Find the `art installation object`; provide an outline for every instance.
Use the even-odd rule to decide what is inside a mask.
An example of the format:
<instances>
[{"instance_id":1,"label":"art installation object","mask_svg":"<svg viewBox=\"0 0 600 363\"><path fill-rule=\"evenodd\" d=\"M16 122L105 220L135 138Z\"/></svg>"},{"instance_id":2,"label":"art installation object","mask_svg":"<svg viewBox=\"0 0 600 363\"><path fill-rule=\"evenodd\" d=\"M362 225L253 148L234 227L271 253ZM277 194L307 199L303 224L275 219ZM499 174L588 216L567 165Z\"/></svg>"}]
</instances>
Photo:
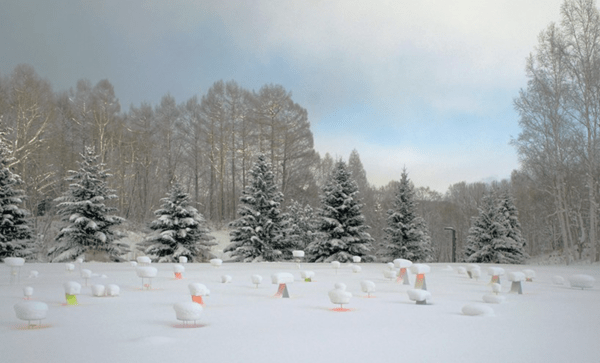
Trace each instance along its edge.
<instances>
[{"instance_id":1,"label":"art installation object","mask_svg":"<svg viewBox=\"0 0 600 363\"><path fill-rule=\"evenodd\" d=\"M332 267L336 272L337 275L338 271L339 270L341 265L339 261L332 261L331 264Z\"/></svg>"},{"instance_id":2,"label":"art installation object","mask_svg":"<svg viewBox=\"0 0 600 363\"><path fill-rule=\"evenodd\" d=\"M292 273L276 273L271 276L272 284L278 284L278 290L274 297L289 298L289 293L287 288L287 284L293 283L294 279Z\"/></svg>"},{"instance_id":3,"label":"art installation object","mask_svg":"<svg viewBox=\"0 0 600 363\"><path fill-rule=\"evenodd\" d=\"M483 301L487 303L499 304L503 302L505 299L505 297L500 295L494 294L487 294L483 296Z\"/></svg>"},{"instance_id":4,"label":"art installation object","mask_svg":"<svg viewBox=\"0 0 600 363\"><path fill-rule=\"evenodd\" d=\"M410 289L406 291L411 301L415 301L417 305L425 305L427 304L427 300L431 298L431 293L428 291L421 289Z\"/></svg>"},{"instance_id":5,"label":"art installation object","mask_svg":"<svg viewBox=\"0 0 600 363\"><path fill-rule=\"evenodd\" d=\"M522 272L510 272L507 276L508 280L511 281L511 287L510 292L512 293L523 294L522 286L522 282L525 281L525 274Z\"/></svg>"},{"instance_id":6,"label":"art installation object","mask_svg":"<svg viewBox=\"0 0 600 363\"><path fill-rule=\"evenodd\" d=\"M138 263L135 261L131 261L129 262L131 267L137 267Z\"/></svg>"},{"instance_id":7,"label":"art installation object","mask_svg":"<svg viewBox=\"0 0 600 363\"><path fill-rule=\"evenodd\" d=\"M397 278L398 274L398 270L394 269L384 269L383 272L384 278L391 280L393 280Z\"/></svg>"},{"instance_id":8,"label":"art installation object","mask_svg":"<svg viewBox=\"0 0 600 363\"><path fill-rule=\"evenodd\" d=\"M136 258L137 263L141 266L150 266L151 262L151 261L150 257L146 256L140 256Z\"/></svg>"},{"instance_id":9,"label":"art installation object","mask_svg":"<svg viewBox=\"0 0 600 363\"><path fill-rule=\"evenodd\" d=\"M251 280L253 284L254 284L257 289L260 283L261 285L263 279L261 275L255 274L251 276Z\"/></svg>"},{"instance_id":10,"label":"art installation object","mask_svg":"<svg viewBox=\"0 0 600 363\"><path fill-rule=\"evenodd\" d=\"M26 300L30 300L32 295L33 295L33 287L29 286L27 286L23 288L24 299Z\"/></svg>"},{"instance_id":11,"label":"art installation object","mask_svg":"<svg viewBox=\"0 0 600 363\"><path fill-rule=\"evenodd\" d=\"M14 310L18 319L28 321L28 328L32 328L36 326L31 321L38 321L38 326L41 326L41 321L46 318L47 313L48 309L48 305L42 302L36 301L23 301L14 305Z\"/></svg>"},{"instance_id":12,"label":"art installation object","mask_svg":"<svg viewBox=\"0 0 600 363\"><path fill-rule=\"evenodd\" d=\"M105 296L105 286L100 284L95 284L91 286L92 291L92 295L97 297L101 297Z\"/></svg>"},{"instance_id":13,"label":"art installation object","mask_svg":"<svg viewBox=\"0 0 600 363\"><path fill-rule=\"evenodd\" d=\"M184 264L188 262L188 258L185 256L180 256L179 259L178 258L180 264Z\"/></svg>"},{"instance_id":14,"label":"art installation object","mask_svg":"<svg viewBox=\"0 0 600 363\"><path fill-rule=\"evenodd\" d=\"M196 326L196 321L199 320L203 309L202 305L194 302L180 302L173 305L173 307L176 313L176 319L182 321L184 326L188 327L192 327ZM193 321L193 326L188 324Z\"/></svg>"},{"instance_id":15,"label":"art installation object","mask_svg":"<svg viewBox=\"0 0 600 363\"><path fill-rule=\"evenodd\" d=\"M415 285L415 289L418 289L427 290L425 275L425 274L430 272L430 266L429 266L425 264L413 264L410 268L411 272L416 275Z\"/></svg>"},{"instance_id":16,"label":"art installation object","mask_svg":"<svg viewBox=\"0 0 600 363\"><path fill-rule=\"evenodd\" d=\"M491 283L492 292L497 295L498 294L501 292L501 285L497 283L493 283L492 285Z\"/></svg>"},{"instance_id":17,"label":"art installation object","mask_svg":"<svg viewBox=\"0 0 600 363\"><path fill-rule=\"evenodd\" d=\"M35 270L31 270L33 271L30 271L29 278L37 278L39 274L39 272Z\"/></svg>"},{"instance_id":18,"label":"art installation object","mask_svg":"<svg viewBox=\"0 0 600 363\"><path fill-rule=\"evenodd\" d=\"M360 280L361 290L366 293L368 298L372 298L371 293L375 291L376 287L376 285L373 281L367 280Z\"/></svg>"},{"instance_id":19,"label":"art installation object","mask_svg":"<svg viewBox=\"0 0 600 363\"><path fill-rule=\"evenodd\" d=\"M180 280L183 279L183 272L185 271L185 267L183 265L179 264L176 264L173 266L174 276L176 280Z\"/></svg>"},{"instance_id":20,"label":"art installation object","mask_svg":"<svg viewBox=\"0 0 600 363\"><path fill-rule=\"evenodd\" d=\"M231 283L232 279L232 276L228 275L222 275L221 278L221 283Z\"/></svg>"},{"instance_id":21,"label":"art installation object","mask_svg":"<svg viewBox=\"0 0 600 363\"><path fill-rule=\"evenodd\" d=\"M595 280L592 276L584 274L576 274L578 275L573 275L569 277L569 282L571 287L576 288L581 288L582 290L588 288L593 288L595 281Z\"/></svg>"},{"instance_id":22,"label":"art installation object","mask_svg":"<svg viewBox=\"0 0 600 363\"><path fill-rule=\"evenodd\" d=\"M115 297L120 295L120 288L118 285L114 284L109 284L106 286L106 290L105 292L106 296L111 297Z\"/></svg>"},{"instance_id":23,"label":"art installation object","mask_svg":"<svg viewBox=\"0 0 600 363\"><path fill-rule=\"evenodd\" d=\"M393 262L395 268L397 268L399 272L398 273L396 282L403 282L404 285L410 285L410 282L409 277L406 269L413 265L412 261L405 259L395 259Z\"/></svg>"},{"instance_id":24,"label":"art installation object","mask_svg":"<svg viewBox=\"0 0 600 363\"><path fill-rule=\"evenodd\" d=\"M461 266L457 268L457 272L462 275L467 274L467 271L465 267Z\"/></svg>"},{"instance_id":25,"label":"art installation object","mask_svg":"<svg viewBox=\"0 0 600 363\"><path fill-rule=\"evenodd\" d=\"M22 266L24 265L25 261L23 258L17 257L7 257L5 258L4 259L4 264L10 267L10 284L19 283L20 281L20 271Z\"/></svg>"},{"instance_id":26,"label":"art installation object","mask_svg":"<svg viewBox=\"0 0 600 363\"><path fill-rule=\"evenodd\" d=\"M479 266L475 264L470 264L466 266L467 276L468 274L469 278L473 278L475 277L473 271L478 270L479 270L478 278L479 276L480 278L480 266Z\"/></svg>"},{"instance_id":27,"label":"art installation object","mask_svg":"<svg viewBox=\"0 0 600 363\"><path fill-rule=\"evenodd\" d=\"M85 280L85 286L88 286L88 281L92 276L92 271L88 269L83 269L79 272L81 273L81 277Z\"/></svg>"},{"instance_id":28,"label":"art installation object","mask_svg":"<svg viewBox=\"0 0 600 363\"><path fill-rule=\"evenodd\" d=\"M65 269L67 272L71 272L74 271L75 267L75 265L71 263L66 263L65 265Z\"/></svg>"},{"instance_id":29,"label":"art installation object","mask_svg":"<svg viewBox=\"0 0 600 363\"><path fill-rule=\"evenodd\" d=\"M340 312L345 312L351 310L343 307L343 305L349 303L352 296L352 294L346 291L346 285L343 283L336 283L334 289L329 291L328 294L330 301L334 304L340 305L340 307L332 309L333 311Z\"/></svg>"},{"instance_id":30,"label":"art installation object","mask_svg":"<svg viewBox=\"0 0 600 363\"><path fill-rule=\"evenodd\" d=\"M306 282L312 282L312 280L315 274L313 271L301 271L301 278Z\"/></svg>"},{"instance_id":31,"label":"art installation object","mask_svg":"<svg viewBox=\"0 0 600 363\"><path fill-rule=\"evenodd\" d=\"M360 263L361 261L361 257L359 256L353 256L352 259L354 263Z\"/></svg>"},{"instance_id":32,"label":"art installation object","mask_svg":"<svg viewBox=\"0 0 600 363\"><path fill-rule=\"evenodd\" d=\"M351 268L352 268L352 272L355 273L360 273L362 270L361 266L356 265L352 265Z\"/></svg>"},{"instance_id":33,"label":"art installation object","mask_svg":"<svg viewBox=\"0 0 600 363\"><path fill-rule=\"evenodd\" d=\"M220 259L214 258L216 259L212 259L209 261L212 266L216 268L221 266L223 261Z\"/></svg>"},{"instance_id":34,"label":"art installation object","mask_svg":"<svg viewBox=\"0 0 600 363\"><path fill-rule=\"evenodd\" d=\"M152 279L156 277L157 275L158 270L154 267L148 266L138 266L136 269L136 275L142 279L142 289L146 289L150 290L152 287Z\"/></svg>"},{"instance_id":35,"label":"art installation object","mask_svg":"<svg viewBox=\"0 0 600 363\"><path fill-rule=\"evenodd\" d=\"M65 291L66 305L73 306L79 305L78 304L77 297L76 295L80 294L81 290L81 286L78 282L70 281L63 284L63 286Z\"/></svg>"},{"instance_id":36,"label":"art installation object","mask_svg":"<svg viewBox=\"0 0 600 363\"><path fill-rule=\"evenodd\" d=\"M530 269L526 269L522 271L525 275L525 281L528 282L532 282L533 280L536 276L535 271Z\"/></svg>"},{"instance_id":37,"label":"art installation object","mask_svg":"<svg viewBox=\"0 0 600 363\"><path fill-rule=\"evenodd\" d=\"M298 268L300 268L300 264L301 260L305 257L305 252L301 250L293 250L292 253L294 259L298 264Z\"/></svg>"},{"instance_id":38,"label":"art installation object","mask_svg":"<svg viewBox=\"0 0 600 363\"><path fill-rule=\"evenodd\" d=\"M203 298L204 296L208 296L210 295L210 291L204 284L198 283L190 283L188 286L192 299L192 302L197 303L203 306L205 305Z\"/></svg>"},{"instance_id":39,"label":"art installation object","mask_svg":"<svg viewBox=\"0 0 600 363\"><path fill-rule=\"evenodd\" d=\"M500 276L504 275L505 271L503 268L497 267L489 267L488 269L488 273L491 277L492 276L490 283L490 284L497 283L501 284L500 280Z\"/></svg>"}]
</instances>

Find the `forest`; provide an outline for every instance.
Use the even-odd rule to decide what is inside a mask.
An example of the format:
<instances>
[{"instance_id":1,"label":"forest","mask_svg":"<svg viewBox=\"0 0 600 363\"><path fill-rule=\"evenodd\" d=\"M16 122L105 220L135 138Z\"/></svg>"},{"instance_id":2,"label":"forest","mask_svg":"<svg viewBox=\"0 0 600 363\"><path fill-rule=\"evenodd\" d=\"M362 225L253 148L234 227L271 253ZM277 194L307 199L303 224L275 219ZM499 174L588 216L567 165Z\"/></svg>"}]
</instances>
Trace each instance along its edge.
<instances>
[{"instance_id":1,"label":"forest","mask_svg":"<svg viewBox=\"0 0 600 363\"><path fill-rule=\"evenodd\" d=\"M9 170L21 177L24 194L23 207L31 213L37 243L51 249L58 231L56 201L69 187L67 179L70 170L75 170L87 147L93 148L112 175L108 182L118 197L111 201L129 230L147 231L154 214L172 185L177 182L191 197L192 204L207 221L211 229L223 229L236 219L242 193L249 183L249 173L258 155L265 155L273 169L274 180L283 197L282 208L298 203L318 210L322 191L340 156L321 155L314 149L310 118L307 110L293 101L292 92L277 84L266 84L257 90L244 89L235 81L216 81L205 94L180 101L166 93L157 104L144 103L123 108L110 81L105 79L95 83L83 78L69 90L54 90L51 84L30 65L20 64L7 75L0 75L0 130L10 152ZM413 186L416 210L428 226L434 261L451 261L452 253L450 227L456 231L458 259L462 259L474 217L479 215L486 196L494 191L507 190L514 199L526 252L530 256L545 256L556 262L599 261L598 202L600 170L600 18L594 1L565 1L561 9L561 21L550 25L540 33L538 43L525 64L527 83L513 100L521 131L512 141L520 159L520 168L513 171L509 180L452 184L443 194L424 186ZM371 185L356 149L345 160L358 189L358 194L368 231L376 247L383 241L387 220L401 176L382 188Z\"/></svg>"}]
</instances>

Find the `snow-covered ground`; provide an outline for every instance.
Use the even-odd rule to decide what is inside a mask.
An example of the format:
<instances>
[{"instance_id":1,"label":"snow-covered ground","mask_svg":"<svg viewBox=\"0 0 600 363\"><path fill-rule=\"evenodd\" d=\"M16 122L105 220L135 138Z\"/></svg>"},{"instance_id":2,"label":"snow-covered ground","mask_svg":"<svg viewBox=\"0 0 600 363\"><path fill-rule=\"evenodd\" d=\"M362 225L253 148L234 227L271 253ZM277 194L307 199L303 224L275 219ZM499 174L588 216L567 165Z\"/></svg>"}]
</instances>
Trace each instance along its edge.
<instances>
[{"instance_id":1,"label":"snow-covered ground","mask_svg":"<svg viewBox=\"0 0 600 363\"><path fill-rule=\"evenodd\" d=\"M501 277L504 304L487 304L493 308L495 316L477 317L462 315L461 310L465 304L483 303L482 297L491 291L485 265L481 265L482 277L478 282L456 272L459 265L431 264L431 272L426 275L426 284L433 297L429 305L418 305L409 300L406 290L413 287L383 279L384 264L361 264L363 271L354 274L347 263L336 272L329 264L302 264L300 269L293 263L224 264L216 269L209 264L185 264L184 280L175 280L172 264L153 264L159 271L151 290L143 290L141 280L129 263L84 263L82 268L92 270L93 276L78 297L79 306L66 306L63 283L71 280L85 284L78 270L66 272L64 264L32 264L22 267L20 282L10 285L9 266L0 263L0 362L91 363L120 362L369 362L599 362L600 357L600 271L598 265L572 266L533 266L538 278L523 284L524 295L509 294L510 282ZM187 286L194 281L205 284L211 291L197 328L182 328L173 311L174 303L192 301ZM23 300L23 286L33 286L33 299L47 303L50 309L41 329L24 329L27 323L17 319L12 306ZM348 307L353 311L336 313L327 295L337 281L345 283L353 296ZM569 276L582 273L592 275L598 283L591 289L582 290L553 284L553 277L559 275L568 280ZM291 272L296 280L288 286L290 298L274 298L278 286L271 284L270 276L278 272ZM116 284L120 286L120 297L93 297L91 284ZM359 282L364 279L372 280L377 286L373 299L361 291ZM315 271L313 282L304 282L300 277L303 270ZM253 274L263 275L263 282L257 288L250 282ZM528 266L503 266L507 272L523 270ZM221 275L232 275L232 283L221 284ZM32 269L40 272L37 278L28 278Z\"/></svg>"}]
</instances>

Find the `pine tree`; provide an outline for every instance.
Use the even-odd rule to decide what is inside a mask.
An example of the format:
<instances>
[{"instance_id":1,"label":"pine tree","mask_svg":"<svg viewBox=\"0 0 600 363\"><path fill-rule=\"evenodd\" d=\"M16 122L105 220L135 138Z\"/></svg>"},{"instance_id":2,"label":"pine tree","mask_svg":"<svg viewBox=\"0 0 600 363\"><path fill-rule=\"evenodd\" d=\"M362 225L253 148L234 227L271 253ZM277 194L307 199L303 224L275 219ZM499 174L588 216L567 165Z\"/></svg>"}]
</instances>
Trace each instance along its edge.
<instances>
[{"instance_id":1,"label":"pine tree","mask_svg":"<svg viewBox=\"0 0 600 363\"><path fill-rule=\"evenodd\" d=\"M468 235L464 253L466 262L479 263L491 263L514 264L524 263L528 255L524 252L522 242L517 242L511 237L509 237L510 229L510 224L509 220L501 210L500 204L491 192L483 197L481 205L479 209L479 216L474 218Z\"/></svg>"},{"instance_id":2,"label":"pine tree","mask_svg":"<svg viewBox=\"0 0 600 363\"><path fill-rule=\"evenodd\" d=\"M203 217L190 203L190 196L182 190L181 184L175 183L165 198L161 199L162 207L154 212L156 219L151 223L150 227L155 233L140 245L144 253L159 262L177 262L181 256L187 257L190 262L201 262L215 257L210 251L210 247L217 244L210 234Z\"/></svg>"},{"instance_id":3,"label":"pine tree","mask_svg":"<svg viewBox=\"0 0 600 363\"><path fill-rule=\"evenodd\" d=\"M406 169L402 173L400 182L394 199L393 209L389 210L387 221L388 227L383 230L385 234L384 238L388 259L402 258L417 262L428 262L433 260L433 252L428 228L423 218L417 215L417 206L415 201L414 188L408 177Z\"/></svg>"},{"instance_id":4,"label":"pine tree","mask_svg":"<svg viewBox=\"0 0 600 363\"><path fill-rule=\"evenodd\" d=\"M285 217L284 230L283 229L284 238L292 244L295 249L304 249L315 240L315 218L313 208L309 205L303 206L297 201L293 201L286 209Z\"/></svg>"},{"instance_id":5,"label":"pine tree","mask_svg":"<svg viewBox=\"0 0 600 363\"><path fill-rule=\"evenodd\" d=\"M124 236L113 228L125 221L120 217L111 214L117 210L104 204L110 200L117 198L114 191L108 188L106 180L111 176L104 168L105 164L97 162L98 157L92 148L87 147L84 154L81 154L83 161L79 162L79 171L69 171L70 176L65 179L70 183L69 188L63 195L55 200L58 204L58 212L64 225L56 237L57 244L52 247L49 252L53 262L69 261L83 254L89 260L97 258L104 260L108 259L118 261L121 255L129 251L127 246L116 241Z\"/></svg>"},{"instance_id":6,"label":"pine tree","mask_svg":"<svg viewBox=\"0 0 600 363\"><path fill-rule=\"evenodd\" d=\"M512 238L519 246L526 247L526 241L522 234L521 225L518 218L518 211L516 207L514 199L507 188L505 188L499 192L497 198L499 205L499 210L504 216L507 220L508 226L507 237Z\"/></svg>"},{"instance_id":7,"label":"pine tree","mask_svg":"<svg viewBox=\"0 0 600 363\"><path fill-rule=\"evenodd\" d=\"M323 188L321 198L321 207L317 212L319 237L306 248L311 260L317 262L327 262L336 260L341 262L352 261L352 256L360 256L365 261L373 261L374 257L368 254L372 248L373 239L366 230L370 227L365 224L365 220L361 211L362 205L358 199L358 188L344 162L340 160L336 163L327 183Z\"/></svg>"},{"instance_id":8,"label":"pine tree","mask_svg":"<svg viewBox=\"0 0 600 363\"><path fill-rule=\"evenodd\" d=\"M279 207L284 197L276 186L271 166L267 161L265 156L261 153L249 173L250 179L240 199L238 210L239 218L228 225L234 229L230 232L231 242L223 251L230 252L234 260L247 262L260 261L273 261L285 258L291 258L292 244L284 239L282 233L283 217Z\"/></svg>"},{"instance_id":9,"label":"pine tree","mask_svg":"<svg viewBox=\"0 0 600 363\"><path fill-rule=\"evenodd\" d=\"M27 210L20 207L25 197L24 192L16 188L21 182L19 175L12 173L9 167L10 162L13 160L10 156L10 152L0 134L0 259L7 257L28 257L32 255L32 240L33 234L28 217L30 214Z\"/></svg>"}]
</instances>

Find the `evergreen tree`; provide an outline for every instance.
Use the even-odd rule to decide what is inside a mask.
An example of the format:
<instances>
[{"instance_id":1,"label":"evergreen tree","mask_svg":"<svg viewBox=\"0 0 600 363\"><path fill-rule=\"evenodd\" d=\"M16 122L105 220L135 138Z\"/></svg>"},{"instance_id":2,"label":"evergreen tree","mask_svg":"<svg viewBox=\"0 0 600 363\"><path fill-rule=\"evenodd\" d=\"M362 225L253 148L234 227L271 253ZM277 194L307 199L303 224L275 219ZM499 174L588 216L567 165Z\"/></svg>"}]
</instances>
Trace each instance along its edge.
<instances>
[{"instance_id":1,"label":"evergreen tree","mask_svg":"<svg viewBox=\"0 0 600 363\"><path fill-rule=\"evenodd\" d=\"M504 215L507 220L507 237L512 238L519 246L526 247L526 241L522 234L521 225L518 218L518 211L516 207L514 199L507 188L505 188L498 193L498 199L499 209L500 213Z\"/></svg>"},{"instance_id":2,"label":"evergreen tree","mask_svg":"<svg viewBox=\"0 0 600 363\"><path fill-rule=\"evenodd\" d=\"M10 152L5 142L0 135L0 259L7 257L29 257L32 253L32 241L33 234L28 217L30 214L27 210L20 207L25 197L24 192L16 188L21 182L19 175L12 173L8 165L14 160L10 157Z\"/></svg>"},{"instance_id":3,"label":"evergreen tree","mask_svg":"<svg viewBox=\"0 0 600 363\"><path fill-rule=\"evenodd\" d=\"M402 258L417 262L428 262L433 260L433 252L428 228L423 218L416 214L417 208L415 197L414 188L408 177L406 169L402 172L401 179L395 197L393 208L388 211L387 223L388 227L383 230L385 234L384 239L387 253L386 257L392 260L398 258Z\"/></svg>"},{"instance_id":4,"label":"evergreen tree","mask_svg":"<svg viewBox=\"0 0 600 363\"><path fill-rule=\"evenodd\" d=\"M304 249L315 240L315 218L313 208L309 205L303 206L297 201L292 201L292 203L287 207L285 216L284 231L283 229L284 238L292 244L295 249Z\"/></svg>"},{"instance_id":5,"label":"evergreen tree","mask_svg":"<svg viewBox=\"0 0 600 363\"><path fill-rule=\"evenodd\" d=\"M479 216L474 218L468 235L464 253L465 261L473 263L492 263L515 264L524 263L528 256L523 249L522 242L518 243L512 238L508 236L510 231L510 224L508 219L501 211L500 203L494 197L491 193L487 193L482 199L481 207L479 209Z\"/></svg>"},{"instance_id":6,"label":"evergreen tree","mask_svg":"<svg viewBox=\"0 0 600 363\"><path fill-rule=\"evenodd\" d=\"M319 237L307 247L307 251L312 261L319 262L336 260L341 262L352 261L352 256L360 256L365 261L373 261L374 257L368 254L372 248L373 239L366 230L370 227L365 224L365 220L361 211L362 205L358 199L358 188L344 162L340 160L336 163L327 183L323 188L321 198L321 207L317 212Z\"/></svg>"},{"instance_id":7,"label":"evergreen tree","mask_svg":"<svg viewBox=\"0 0 600 363\"><path fill-rule=\"evenodd\" d=\"M276 186L271 166L267 161L265 156L261 153L249 173L250 177L249 183L243 192L238 209L239 218L228 225L234 229L230 232L231 242L223 252L231 252L231 256L238 261L250 262L257 261L273 261L285 258L291 258L291 251L294 247L291 242L284 239L282 233L283 216L280 210L280 205L284 197Z\"/></svg>"},{"instance_id":8,"label":"evergreen tree","mask_svg":"<svg viewBox=\"0 0 600 363\"><path fill-rule=\"evenodd\" d=\"M190 195L184 192L180 184L175 183L165 198L161 199L162 207L154 212L156 218L149 227L155 232L148 239L141 244L142 251L153 259L159 262L177 262L181 256L187 257L190 262L201 262L215 257L210 251L210 247L217 244L213 236L209 235L209 230L203 217L190 203Z\"/></svg>"},{"instance_id":9,"label":"evergreen tree","mask_svg":"<svg viewBox=\"0 0 600 363\"><path fill-rule=\"evenodd\" d=\"M111 214L117 210L104 204L110 200L117 198L114 191L108 188L106 180L111 176L104 168L105 164L97 162L98 157L92 148L87 147L84 154L80 154L84 160L78 163L79 171L69 171L70 176L65 179L70 183L69 188L63 195L55 200L58 204L58 212L64 225L56 237L57 244L48 250L53 262L69 261L84 254L88 260L98 258L102 260L120 260L119 256L129 251L127 246L116 241L124 236L113 228L125 221L120 217Z\"/></svg>"}]
</instances>

